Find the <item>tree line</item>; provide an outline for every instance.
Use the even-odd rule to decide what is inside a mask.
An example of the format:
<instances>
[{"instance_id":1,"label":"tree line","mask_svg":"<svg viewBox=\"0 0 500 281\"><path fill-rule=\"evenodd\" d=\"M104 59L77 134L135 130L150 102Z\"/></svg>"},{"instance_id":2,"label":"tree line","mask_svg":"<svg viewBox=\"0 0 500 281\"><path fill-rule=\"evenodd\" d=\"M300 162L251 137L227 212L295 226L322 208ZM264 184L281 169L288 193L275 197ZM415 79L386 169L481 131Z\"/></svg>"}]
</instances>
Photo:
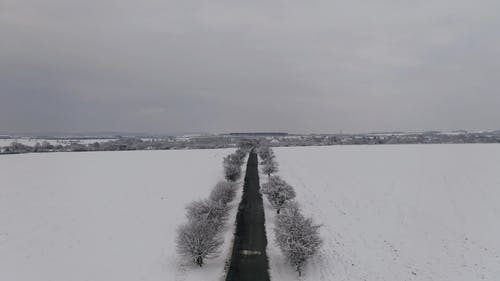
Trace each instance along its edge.
<instances>
[{"instance_id":1,"label":"tree line","mask_svg":"<svg viewBox=\"0 0 500 281\"><path fill-rule=\"evenodd\" d=\"M187 222L183 224L178 228L176 241L177 251L180 255L192 260L195 264L201 267L204 263L204 259L215 257L219 249L223 243L222 233L227 220L230 208L228 204L235 198L237 183L241 176L241 166L243 165L247 152L246 147L240 147L233 153L224 158L223 162L225 181L218 182L211 192L209 198L192 202L186 206L186 212Z\"/></svg>"},{"instance_id":2,"label":"tree line","mask_svg":"<svg viewBox=\"0 0 500 281\"><path fill-rule=\"evenodd\" d=\"M320 225L314 223L313 219L305 217L302 213L299 205L295 200L296 194L293 187L274 173L278 172L278 166L275 155L269 146L260 146L258 152L262 166L261 171L268 176L268 181L262 185L261 191L270 203L272 207L276 209L277 215L274 230L275 240L280 249L290 264L300 276L307 261L315 255L322 243L319 233Z\"/></svg>"},{"instance_id":3,"label":"tree line","mask_svg":"<svg viewBox=\"0 0 500 281\"><path fill-rule=\"evenodd\" d=\"M127 137L117 136L110 140L105 140L86 144L79 141L84 139L72 138L56 138L55 140L65 141L69 144L52 144L42 139L36 145L26 145L15 141L8 145L0 147L0 154L8 154L42 152L70 152L93 151L152 150L187 149L203 149L236 147L238 143L247 139L269 144L273 146L319 146L342 145L354 145L367 144L371 145L388 144L418 144L441 143L500 143L500 131L471 132L460 131L450 134L435 132L407 133L400 132L365 134L331 134L291 135L270 133L262 134L257 133L249 134L211 135L180 137L168 136L158 137ZM0 137L0 139L15 139L10 137Z\"/></svg>"}]
</instances>

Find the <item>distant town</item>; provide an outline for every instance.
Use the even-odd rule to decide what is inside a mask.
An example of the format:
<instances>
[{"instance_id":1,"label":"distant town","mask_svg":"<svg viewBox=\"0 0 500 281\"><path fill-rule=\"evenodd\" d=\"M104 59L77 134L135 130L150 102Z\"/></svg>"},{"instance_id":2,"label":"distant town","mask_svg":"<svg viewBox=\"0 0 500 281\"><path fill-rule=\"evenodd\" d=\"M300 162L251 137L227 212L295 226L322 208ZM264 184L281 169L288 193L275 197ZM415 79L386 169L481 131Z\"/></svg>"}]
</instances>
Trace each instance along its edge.
<instances>
[{"instance_id":1,"label":"distant town","mask_svg":"<svg viewBox=\"0 0 500 281\"><path fill-rule=\"evenodd\" d=\"M450 144L469 143L500 143L500 130L490 131L470 132L461 130L446 132L437 131L419 132L388 132L357 134L291 134L284 132L237 132L225 134L193 134L173 136L126 135L92 136L62 136L52 137L48 136L40 137L28 136L0 135L0 154L36 153L45 152L66 152L99 151L153 150L192 149L208 149L236 147L242 140L256 138L274 147L287 146L320 146L343 145L370 145L393 144L433 144L446 143Z\"/></svg>"}]
</instances>

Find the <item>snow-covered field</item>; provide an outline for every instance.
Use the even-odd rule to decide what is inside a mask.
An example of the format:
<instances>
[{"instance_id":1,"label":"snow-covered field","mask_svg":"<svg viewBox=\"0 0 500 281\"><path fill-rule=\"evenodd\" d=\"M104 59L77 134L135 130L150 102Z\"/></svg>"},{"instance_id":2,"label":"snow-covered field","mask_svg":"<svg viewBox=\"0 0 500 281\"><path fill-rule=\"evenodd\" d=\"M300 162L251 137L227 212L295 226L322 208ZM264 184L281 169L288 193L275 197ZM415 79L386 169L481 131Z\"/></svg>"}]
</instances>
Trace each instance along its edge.
<instances>
[{"instance_id":1,"label":"snow-covered field","mask_svg":"<svg viewBox=\"0 0 500 281\"><path fill-rule=\"evenodd\" d=\"M217 181L222 179L222 158L233 150L220 150L139 151L121 152L53 153L10 155L0 156L0 280L11 281L120 281L219 280L223 273L224 263L231 245L233 223L240 195L235 199L223 251L218 259L208 261L202 269L190 266L180 266L175 250L175 229L186 220L184 207L189 201L206 198Z\"/></svg>"},{"instance_id":2,"label":"snow-covered field","mask_svg":"<svg viewBox=\"0 0 500 281\"><path fill-rule=\"evenodd\" d=\"M274 215L271 210L266 210L269 243L268 250L273 281L292 280L330 281L335 280L426 280L447 281L500 280L500 145L469 144L465 145L409 145L276 148L277 161L280 165L279 175L295 187L298 199L305 213L324 225L321 231L324 244L319 256L307 267L304 278L300 279L284 265L284 260L273 242L272 226Z\"/></svg>"},{"instance_id":3,"label":"snow-covered field","mask_svg":"<svg viewBox=\"0 0 500 281\"><path fill-rule=\"evenodd\" d=\"M282 177L294 186L305 214L323 224L321 231L324 244L319 256L308 266L302 279L289 269L273 241L272 227L274 216L273 210L265 210L269 242L268 251L273 281L291 280L426 280L449 281L500 280L500 145L473 145L408 145L275 148ZM208 261L202 269L180 265L175 250L175 228L186 220L184 206L192 200L206 198L216 182L222 178L222 158L233 150L197 150L61 153L6 155L0 157L0 280L33 281L84 281L138 281L218 281L222 279L224 263L230 251L233 224L241 192L236 196L225 236L226 242L219 258Z\"/></svg>"}]
</instances>

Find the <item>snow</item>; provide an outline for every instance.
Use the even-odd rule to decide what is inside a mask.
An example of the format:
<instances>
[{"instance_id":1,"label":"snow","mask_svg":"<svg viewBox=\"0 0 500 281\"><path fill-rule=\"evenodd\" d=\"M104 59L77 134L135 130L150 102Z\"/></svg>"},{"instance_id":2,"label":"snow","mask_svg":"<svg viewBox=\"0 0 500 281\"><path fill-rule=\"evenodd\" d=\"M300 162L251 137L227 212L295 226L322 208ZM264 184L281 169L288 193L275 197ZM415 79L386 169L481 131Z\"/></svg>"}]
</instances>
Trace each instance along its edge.
<instances>
[{"instance_id":1,"label":"snow","mask_svg":"<svg viewBox=\"0 0 500 281\"><path fill-rule=\"evenodd\" d=\"M197 268L179 259L175 251L176 227L186 221L184 206L191 201L206 198L217 181L223 179L222 158L230 153L232 149L213 150L146 151L116 152L56 153L9 155L0 156L0 280L33 281L65 280L78 281L121 281L218 280L223 276L224 265L232 244L236 207L241 197L241 188L232 205L231 216L224 236L226 241L218 259L208 260L203 268Z\"/></svg>"},{"instance_id":2,"label":"snow","mask_svg":"<svg viewBox=\"0 0 500 281\"><path fill-rule=\"evenodd\" d=\"M316 281L329 280L428 280L451 281L500 280L500 154L500 144L463 144L457 145L399 145L274 148L280 168L279 175L294 187L304 213L323 225L321 232L324 243L319 255L309 263L301 279L289 268L274 241L273 227L275 212L265 199L268 252L272 281L291 280ZM175 229L186 220L184 206L191 201L206 198L217 181L223 179L222 160L232 149L217 150L198 150L56 153L5 155L0 157L0 280L33 281L65 280L78 281L139 281L188 281L223 280L224 267L231 250L236 213L241 194L241 187L234 201L224 238L225 242L219 257L198 268L179 259L175 251ZM261 184L266 181L267 176L262 175Z\"/></svg>"},{"instance_id":3,"label":"snow","mask_svg":"<svg viewBox=\"0 0 500 281\"><path fill-rule=\"evenodd\" d=\"M275 213L266 201L266 226L269 240L268 249L272 280L428 280L451 281L500 280L500 173L500 144L463 144L457 145L405 145L274 148L280 168L279 175L294 187L304 213L323 225L321 232L324 243L319 255L307 266L304 276L300 278L289 268L274 241L273 226Z\"/></svg>"}]
</instances>

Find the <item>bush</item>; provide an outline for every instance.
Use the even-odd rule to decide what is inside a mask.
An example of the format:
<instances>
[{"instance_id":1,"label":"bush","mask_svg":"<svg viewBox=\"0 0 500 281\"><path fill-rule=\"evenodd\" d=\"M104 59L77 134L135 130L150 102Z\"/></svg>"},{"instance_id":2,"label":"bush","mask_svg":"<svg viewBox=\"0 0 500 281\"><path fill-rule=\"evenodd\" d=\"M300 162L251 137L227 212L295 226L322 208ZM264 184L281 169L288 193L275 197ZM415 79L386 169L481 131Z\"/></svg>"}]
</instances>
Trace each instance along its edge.
<instances>
[{"instance_id":1,"label":"bush","mask_svg":"<svg viewBox=\"0 0 500 281\"><path fill-rule=\"evenodd\" d=\"M302 215L298 206L295 202L287 205L282 214L277 217L276 226L274 229L275 237L277 243L289 262L294 268L300 276L303 268L308 259L315 255L322 243L319 233L320 225L315 225L311 218L306 218Z\"/></svg>"},{"instance_id":2,"label":"bush","mask_svg":"<svg viewBox=\"0 0 500 281\"><path fill-rule=\"evenodd\" d=\"M236 190L233 183L228 182L218 182L212 191L210 195L210 199L214 201L219 201L223 203L223 204L227 204L233 200L236 193Z\"/></svg>"}]
</instances>

